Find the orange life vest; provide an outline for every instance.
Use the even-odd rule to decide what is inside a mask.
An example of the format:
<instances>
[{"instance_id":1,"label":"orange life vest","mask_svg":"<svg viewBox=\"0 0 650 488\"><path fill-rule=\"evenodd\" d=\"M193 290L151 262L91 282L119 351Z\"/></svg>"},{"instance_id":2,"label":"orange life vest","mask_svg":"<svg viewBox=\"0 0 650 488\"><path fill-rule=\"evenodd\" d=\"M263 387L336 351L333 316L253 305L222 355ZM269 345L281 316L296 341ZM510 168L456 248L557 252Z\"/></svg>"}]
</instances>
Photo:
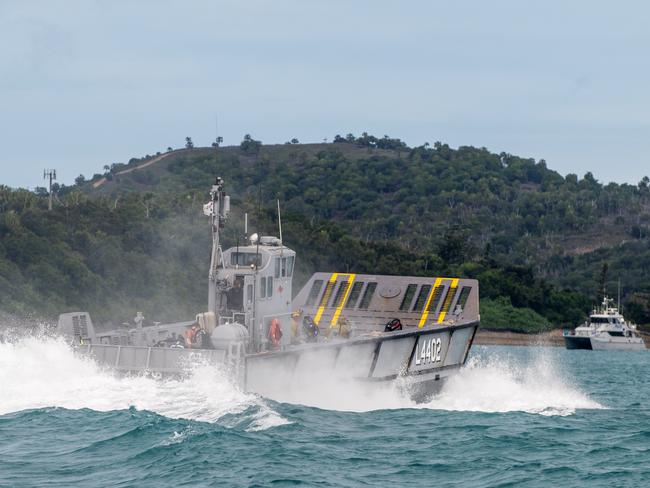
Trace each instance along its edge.
<instances>
[{"instance_id":1,"label":"orange life vest","mask_svg":"<svg viewBox=\"0 0 650 488\"><path fill-rule=\"evenodd\" d=\"M280 325L278 319L273 319L270 326L269 331L268 337L271 343L275 346L279 346L281 341L282 333Z\"/></svg>"},{"instance_id":2,"label":"orange life vest","mask_svg":"<svg viewBox=\"0 0 650 488\"><path fill-rule=\"evenodd\" d=\"M196 332L195 328L191 328L185 331L185 341L186 347L191 348L195 338Z\"/></svg>"}]
</instances>

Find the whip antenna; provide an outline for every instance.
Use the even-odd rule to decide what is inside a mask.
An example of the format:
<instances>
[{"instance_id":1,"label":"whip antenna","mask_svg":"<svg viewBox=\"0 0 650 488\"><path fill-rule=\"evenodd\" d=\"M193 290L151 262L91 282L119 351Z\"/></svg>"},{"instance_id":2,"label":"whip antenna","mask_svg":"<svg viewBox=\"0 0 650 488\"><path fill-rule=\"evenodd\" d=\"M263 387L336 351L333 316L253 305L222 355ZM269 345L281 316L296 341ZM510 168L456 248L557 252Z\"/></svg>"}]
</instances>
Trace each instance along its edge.
<instances>
[{"instance_id":1,"label":"whip antenna","mask_svg":"<svg viewBox=\"0 0 650 488\"><path fill-rule=\"evenodd\" d=\"M281 217L280 206L280 202L278 198L277 202L278 218L279 234L280 244L281 246L283 245L282 230Z\"/></svg>"}]
</instances>

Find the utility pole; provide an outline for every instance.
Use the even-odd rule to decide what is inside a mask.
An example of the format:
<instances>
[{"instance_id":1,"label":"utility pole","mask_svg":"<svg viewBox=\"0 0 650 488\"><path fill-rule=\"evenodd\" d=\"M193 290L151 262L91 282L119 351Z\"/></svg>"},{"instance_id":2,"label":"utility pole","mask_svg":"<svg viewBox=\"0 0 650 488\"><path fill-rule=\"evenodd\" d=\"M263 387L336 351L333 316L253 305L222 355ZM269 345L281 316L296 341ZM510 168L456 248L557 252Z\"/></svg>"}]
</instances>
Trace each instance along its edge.
<instances>
[{"instance_id":1,"label":"utility pole","mask_svg":"<svg viewBox=\"0 0 650 488\"><path fill-rule=\"evenodd\" d=\"M44 170L44 179L48 180L49 178L49 193L48 210L51 211L52 209L53 200L52 187L52 182L57 179L56 178L56 170L54 169L49 169Z\"/></svg>"}]
</instances>

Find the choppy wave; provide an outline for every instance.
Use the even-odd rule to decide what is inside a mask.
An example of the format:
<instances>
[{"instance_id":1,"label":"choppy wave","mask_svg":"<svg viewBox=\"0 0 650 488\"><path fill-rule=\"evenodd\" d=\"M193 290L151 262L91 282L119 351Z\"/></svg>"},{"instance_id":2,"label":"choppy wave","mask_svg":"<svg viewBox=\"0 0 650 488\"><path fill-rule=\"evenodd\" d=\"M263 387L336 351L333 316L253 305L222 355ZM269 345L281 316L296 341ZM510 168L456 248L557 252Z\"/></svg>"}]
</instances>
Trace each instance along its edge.
<instances>
[{"instance_id":1,"label":"choppy wave","mask_svg":"<svg viewBox=\"0 0 650 488\"><path fill-rule=\"evenodd\" d=\"M118 376L102 368L90 359L76 355L62 339L27 337L13 343L0 344L0 415L23 410L50 407L60 407L70 409L86 408L98 411L108 411L132 408L151 411L170 418L212 422L216 422L230 414L241 414L244 418L238 418L237 425L246 422L249 430L261 430L284 424L288 422L257 396L244 393L235 386L223 372L213 366L196 365L183 379L155 379L147 375L127 376Z\"/></svg>"},{"instance_id":2,"label":"choppy wave","mask_svg":"<svg viewBox=\"0 0 650 488\"><path fill-rule=\"evenodd\" d=\"M427 404L417 406L390 387L372 391L339 382L330 390L317 375L306 390L293 390L291 402L279 404L238 390L221 371L199 365L184 379L158 380L145 376L121 377L104 370L90 360L76 356L63 341L29 337L13 344L0 344L0 486L106 487L111 486L284 486L298 484L329 487L348 486L544 486L552 484L578 487L645 486L650 476L647 460L650 418L648 393L642 372L647 362L647 355L618 353L593 354L543 348L476 347L468 364L447 382L440 394ZM269 427L290 423L281 429Z\"/></svg>"}]
</instances>

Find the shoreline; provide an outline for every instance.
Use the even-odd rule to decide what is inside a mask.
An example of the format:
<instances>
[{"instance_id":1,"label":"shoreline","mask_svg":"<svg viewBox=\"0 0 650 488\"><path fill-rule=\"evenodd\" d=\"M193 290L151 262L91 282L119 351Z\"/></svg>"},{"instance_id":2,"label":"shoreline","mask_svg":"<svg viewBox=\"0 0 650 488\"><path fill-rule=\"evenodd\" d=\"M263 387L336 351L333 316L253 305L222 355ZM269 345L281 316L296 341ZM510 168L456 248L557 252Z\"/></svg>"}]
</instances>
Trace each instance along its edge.
<instances>
[{"instance_id":1,"label":"shoreline","mask_svg":"<svg viewBox=\"0 0 650 488\"><path fill-rule=\"evenodd\" d=\"M518 346L536 346L559 347L564 347L563 331L559 329L555 329L551 331L542 333L531 333L533 334L505 331L500 331L483 329L479 329L476 334L473 345L495 345ZM647 347L650 348L650 335L643 333L641 335L645 342Z\"/></svg>"}]
</instances>

